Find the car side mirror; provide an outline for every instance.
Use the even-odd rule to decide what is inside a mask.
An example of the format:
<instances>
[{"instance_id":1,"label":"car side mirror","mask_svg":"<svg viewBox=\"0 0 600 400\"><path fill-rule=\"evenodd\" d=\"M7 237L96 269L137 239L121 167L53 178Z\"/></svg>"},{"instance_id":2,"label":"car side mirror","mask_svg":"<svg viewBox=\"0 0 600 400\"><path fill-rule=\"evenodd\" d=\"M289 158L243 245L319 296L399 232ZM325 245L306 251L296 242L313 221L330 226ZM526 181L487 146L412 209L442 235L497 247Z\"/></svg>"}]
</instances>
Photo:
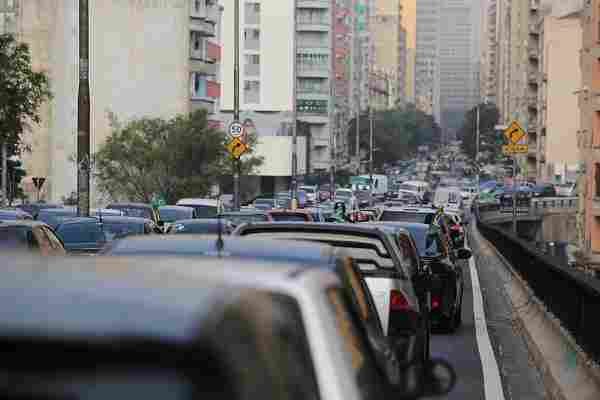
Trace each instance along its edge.
<instances>
[{"instance_id":1,"label":"car side mirror","mask_svg":"<svg viewBox=\"0 0 600 400\"><path fill-rule=\"evenodd\" d=\"M456 251L456 256L458 259L467 260L471 258L472 257L472 253L469 249L463 248L461 248Z\"/></svg>"}]
</instances>

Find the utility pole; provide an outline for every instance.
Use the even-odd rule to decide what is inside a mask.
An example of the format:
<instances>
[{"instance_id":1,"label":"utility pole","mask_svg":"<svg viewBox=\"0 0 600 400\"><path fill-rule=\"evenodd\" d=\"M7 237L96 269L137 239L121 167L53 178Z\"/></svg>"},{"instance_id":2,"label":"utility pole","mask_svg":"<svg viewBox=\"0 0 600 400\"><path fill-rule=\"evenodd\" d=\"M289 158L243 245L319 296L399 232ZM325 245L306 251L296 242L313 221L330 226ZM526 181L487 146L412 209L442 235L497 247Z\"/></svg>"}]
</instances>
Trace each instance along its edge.
<instances>
[{"instance_id":1,"label":"utility pole","mask_svg":"<svg viewBox=\"0 0 600 400\"><path fill-rule=\"evenodd\" d=\"M234 121L239 122L240 115L239 104L239 56L240 48L239 42L240 32L239 9L239 0L235 0L234 3ZM234 211L240 211L240 183L241 165L240 160L237 158L233 160L234 166L233 180L234 190Z\"/></svg>"},{"instance_id":2,"label":"utility pole","mask_svg":"<svg viewBox=\"0 0 600 400\"><path fill-rule=\"evenodd\" d=\"M374 141L373 122L374 124L373 117L373 111L371 107L369 109L369 122L370 150L369 163L370 185L370 197L371 207L373 204L373 183L374 185L373 178L373 156L374 148L373 150Z\"/></svg>"},{"instance_id":3,"label":"utility pole","mask_svg":"<svg viewBox=\"0 0 600 400\"><path fill-rule=\"evenodd\" d=\"M2 176L1 180L2 190L2 203L6 203L8 199L8 187L7 183L8 179L7 180L8 175L7 156L8 158L7 143L3 141L2 146Z\"/></svg>"},{"instance_id":4,"label":"utility pole","mask_svg":"<svg viewBox=\"0 0 600 400\"><path fill-rule=\"evenodd\" d=\"M351 74L355 90L356 112L356 118L355 131L356 135L355 142L355 155L357 162L357 169L358 167L357 175L360 174L360 136L360 95L361 89L360 74L362 65L356 63L361 61L360 56L361 52L358 45L359 41L358 34L358 14L357 9L358 5L358 1L354 0L353 4L354 16L352 34L351 59L352 74Z\"/></svg>"},{"instance_id":5,"label":"utility pole","mask_svg":"<svg viewBox=\"0 0 600 400\"><path fill-rule=\"evenodd\" d=\"M295 210L298 206L298 183L297 185L298 177L298 156L297 133L298 124L297 117L297 20L297 0L294 0L293 9L293 30L292 34L293 46L293 51L292 60L293 64L292 101L292 178L291 183L292 199L291 208Z\"/></svg>"},{"instance_id":6,"label":"utility pole","mask_svg":"<svg viewBox=\"0 0 600 400\"><path fill-rule=\"evenodd\" d=\"M336 156L336 138L338 123L337 113L334 106L336 104L335 75L336 57L330 57L330 72L329 76L330 98L328 106L329 116L330 144L330 171L329 177L330 193L334 190L335 180ZM330 41L329 45L331 54L335 54L335 22L336 18L335 11L335 6L334 6L330 13L330 26L332 27L330 31Z\"/></svg>"},{"instance_id":7,"label":"utility pole","mask_svg":"<svg viewBox=\"0 0 600 400\"><path fill-rule=\"evenodd\" d=\"M91 167L90 163L91 159L90 154L90 96L89 73L89 0L79 0L79 76L78 99L78 124L77 147L77 164L78 170L77 179L78 201L78 216L88 217L90 209L90 171Z\"/></svg>"},{"instance_id":8,"label":"utility pole","mask_svg":"<svg viewBox=\"0 0 600 400\"><path fill-rule=\"evenodd\" d=\"M517 183L516 185L517 177L517 166L516 155L513 155L513 182L512 205L512 230L514 235L516 236L518 235L517 226L517 203L516 205L517 197Z\"/></svg>"},{"instance_id":9,"label":"utility pole","mask_svg":"<svg viewBox=\"0 0 600 400\"><path fill-rule=\"evenodd\" d=\"M476 148L475 152L476 174L477 195L479 198L480 192L480 167L479 163L480 141L480 108L479 103L476 108L476 144L475 142Z\"/></svg>"}]
</instances>

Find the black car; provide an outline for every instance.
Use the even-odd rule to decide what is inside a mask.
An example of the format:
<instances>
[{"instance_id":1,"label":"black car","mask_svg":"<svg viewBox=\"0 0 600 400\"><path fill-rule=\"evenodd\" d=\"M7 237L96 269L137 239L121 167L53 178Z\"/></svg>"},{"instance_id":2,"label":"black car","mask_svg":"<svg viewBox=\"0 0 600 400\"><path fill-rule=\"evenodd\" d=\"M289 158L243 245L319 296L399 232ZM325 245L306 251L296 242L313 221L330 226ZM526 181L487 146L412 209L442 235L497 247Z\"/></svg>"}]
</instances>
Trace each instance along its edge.
<instances>
[{"instance_id":1,"label":"black car","mask_svg":"<svg viewBox=\"0 0 600 400\"><path fill-rule=\"evenodd\" d=\"M468 260L471 256L471 252L463 248L454 251L439 230L433 229L431 225L406 222L380 222L379 224L401 231L409 231L417 248L421 262L427 269L431 275L430 282L431 295L430 306L430 317L433 324L451 332L456 331L462 322L462 303L464 288L464 280L462 267L457 260ZM456 253L451 257L452 252Z\"/></svg>"},{"instance_id":2,"label":"black car","mask_svg":"<svg viewBox=\"0 0 600 400\"><path fill-rule=\"evenodd\" d=\"M16 251L27 251L44 256L53 255L65 255L65 248L63 243L52 228L46 224L41 222L25 220L16 220L14 221L0 221L0 253Z\"/></svg>"},{"instance_id":3,"label":"black car","mask_svg":"<svg viewBox=\"0 0 600 400\"><path fill-rule=\"evenodd\" d=\"M66 250L71 253L84 253L93 254L99 252L108 242L131 235L138 235L161 234L160 228L148 219L129 217L125 217L107 216L102 218L90 217L73 218L66 221L58 226L56 230L57 234L64 242Z\"/></svg>"},{"instance_id":4,"label":"black car","mask_svg":"<svg viewBox=\"0 0 600 400\"><path fill-rule=\"evenodd\" d=\"M557 193L554 185L549 183L541 183L543 184L538 184L532 187L531 192L531 196L534 198L553 197L557 197Z\"/></svg>"}]
</instances>

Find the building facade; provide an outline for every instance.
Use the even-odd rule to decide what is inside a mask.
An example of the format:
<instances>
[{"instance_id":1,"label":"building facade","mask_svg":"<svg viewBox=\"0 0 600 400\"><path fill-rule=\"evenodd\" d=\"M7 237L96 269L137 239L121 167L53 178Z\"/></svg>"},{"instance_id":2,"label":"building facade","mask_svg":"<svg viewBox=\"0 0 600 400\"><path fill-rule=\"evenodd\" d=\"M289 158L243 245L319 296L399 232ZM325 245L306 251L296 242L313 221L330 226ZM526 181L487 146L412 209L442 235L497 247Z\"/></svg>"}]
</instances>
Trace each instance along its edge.
<instances>
[{"instance_id":1,"label":"building facade","mask_svg":"<svg viewBox=\"0 0 600 400\"><path fill-rule=\"evenodd\" d=\"M432 115L439 115L439 110L435 110L436 87L439 86L438 53L438 44L440 17L440 0L419 0L416 4L416 44L415 67L415 101L418 108L425 113Z\"/></svg>"},{"instance_id":2,"label":"building facade","mask_svg":"<svg viewBox=\"0 0 600 400\"><path fill-rule=\"evenodd\" d=\"M334 67L332 47L333 21L331 0L316 0L312 1L298 0L224 0L223 35L224 40L223 71L223 99L221 111L229 114L233 111L234 89L233 85L234 35L233 12L235 1L240 1L240 85L239 89L240 109L245 112L269 114L269 119L278 119L281 124L291 124L292 112L295 104L299 124L305 124L309 130L298 132L305 135L308 148L306 170L308 174L324 174L331 167L332 131L331 114L334 101L333 76ZM296 51L294 55L294 40Z\"/></svg>"},{"instance_id":3,"label":"building facade","mask_svg":"<svg viewBox=\"0 0 600 400\"><path fill-rule=\"evenodd\" d=\"M415 104L415 89L416 47L416 35L417 23L416 18L417 0L402 0L402 18L401 23L406 33L406 52L405 75L404 91L405 101L407 103Z\"/></svg>"},{"instance_id":4,"label":"building facade","mask_svg":"<svg viewBox=\"0 0 600 400\"><path fill-rule=\"evenodd\" d=\"M434 114L442 129L443 134L447 141L453 141L456 133L462 125L466 111L476 105L479 99L480 33L480 2L472 0L445 0L440 2L440 10L439 35L437 55L438 73L439 75L437 93L434 99L436 114Z\"/></svg>"},{"instance_id":5,"label":"building facade","mask_svg":"<svg viewBox=\"0 0 600 400\"><path fill-rule=\"evenodd\" d=\"M378 89L389 84L382 85L386 79L394 77L398 82L394 84L398 89L395 94L405 94L405 89L407 56L406 47L406 31L402 24L403 5L401 0L374 0L375 11L372 21L371 35L373 39L374 57L374 63L371 67L369 83L370 88L379 87L375 90L371 89L371 103L374 95L377 97L382 92ZM406 100L403 95L391 100L392 103L403 104ZM382 105L380 101L377 107L382 108L391 102L385 98Z\"/></svg>"},{"instance_id":6,"label":"building facade","mask_svg":"<svg viewBox=\"0 0 600 400\"><path fill-rule=\"evenodd\" d=\"M122 121L142 117L170 117L201 107L214 113L220 94L218 67L220 52L218 28L221 11L215 0L188 1L175 2L90 2L90 74L91 108L91 152L97 152L111 132L109 112ZM76 150L78 67L78 11L77 2L54 0L41 1L29 0L12 0L2 3L12 6L15 11L9 23L18 40L29 44L33 67L48 73L53 97L41 110L41 121L25 138L32 150L23 154L23 163L29 175L47 177L43 198L50 201L59 201L76 190L75 158ZM93 207L104 200L92 180L91 200Z\"/></svg>"},{"instance_id":7,"label":"building facade","mask_svg":"<svg viewBox=\"0 0 600 400\"><path fill-rule=\"evenodd\" d=\"M585 261L596 267L600 266L600 100L600 0L590 0L585 3L585 7L581 17L582 29L582 50L580 58L582 85L579 91L580 129L577 142L581 156L581 169L582 174L578 182L580 205L578 216L578 229L579 245L584 255Z\"/></svg>"}]
</instances>

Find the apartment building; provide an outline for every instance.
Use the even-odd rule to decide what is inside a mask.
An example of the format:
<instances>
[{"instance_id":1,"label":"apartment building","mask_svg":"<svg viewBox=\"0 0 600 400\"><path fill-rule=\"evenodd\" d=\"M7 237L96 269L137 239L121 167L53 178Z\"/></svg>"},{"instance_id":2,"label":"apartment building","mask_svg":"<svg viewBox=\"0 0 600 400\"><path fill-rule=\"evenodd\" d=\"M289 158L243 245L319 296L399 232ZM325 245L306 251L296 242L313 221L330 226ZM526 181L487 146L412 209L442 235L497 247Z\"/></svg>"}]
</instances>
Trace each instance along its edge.
<instances>
[{"instance_id":1,"label":"apartment building","mask_svg":"<svg viewBox=\"0 0 600 400\"><path fill-rule=\"evenodd\" d=\"M218 66L220 55L219 30L220 9L215 0L189 0L176 2L90 1L90 13L91 152L97 152L112 131L107 113L112 112L122 121L142 117L169 117L201 107L214 112L220 96ZM59 201L76 189L76 179L74 157L76 153L78 66L78 2L53 0L9 0L0 2L4 9L0 24L14 33L18 39L30 46L33 68L47 71L54 97L41 108L41 123L35 126L25 139L32 148L22 156L28 175L47 177L43 198L49 201ZM104 200L92 180L91 200L93 207Z\"/></svg>"},{"instance_id":2,"label":"apartment building","mask_svg":"<svg viewBox=\"0 0 600 400\"><path fill-rule=\"evenodd\" d=\"M579 190L580 206L578 216L578 229L579 245L585 256L585 260L597 268L600 266L600 100L600 0L586 0L581 16L582 32L582 50L580 58L582 86L578 92L581 125L577 141L581 157L582 175L578 182Z\"/></svg>"},{"instance_id":3,"label":"apartment building","mask_svg":"<svg viewBox=\"0 0 600 400\"><path fill-rule=\"evenodd\" d=\"M261 115L276 126L289 125L292 121L292 111L295 103L299 125L298 133L305 138L306 164L298 166L308 174L319 175L328 172L331 166L331 116L333 100L332 0L224 0L223 34L224 50L222 67L223 85L223 95L221 119L226 120L232 115L234 94L233 79L234 49L234 17L233 13L235 1L240 1L240 86L239 90L240 108L243 112L251 112ZM264 129L257 123L258 136L274 136L274 132ZM283 157L281 153L270 153L267 165L271 162L270 158ZM294 73L296 73L296 85L294 85ZM297 51L294 55L294 40ZM287 129L289 135L293 130Z\"/></svg>"},{"instance_id":4,"label":"apartment building","mask_svg":"<svg viewBox=\"0 0 600 400\"><path fill-rule=\"evenodd\" d=\"M498 35L500 27L498 25L498 13L501 0L487 0L482 9L482 29L481 34L482 54L480 76L480 97L494 104L498 104L499 66L499 54Z\"/></svg>"},{"instance_id":5,"label":"apartment building","mask_svg":"<svg viewBox=\"0 0 600 400\"><path fill-rule=\"evenodd\" d=\"M372 25L370 32L373 40L374 62L371 67L369 83L372 103L374 99L379 99L382 87L388 87L385 83L386 76L392 74L398 79L395 85L399 88L394 92L405 94L405 87L407 58L406 45L406 30L402 24L402 17L403 9L402 0L374 0L375 11L371 21ZM391 100L392 104L397 103L402 105L405 101L404 95ZM390 101L385 99L376 106L385 107Z\"/></svg>"},{"instance_id":6,"label":"apartment building","mask_svg":"<svg viewBox=\"0 0 600 400\"><path fill-rule=\"evenodd\" d=\"M416 40L415 83L415 99L417 107L424 112L431 115L439 115L439 109L435 109L436 87L439 87L438 60L438 43L440 19L440 0L419 0L416 4Z\"/></svg>"},{"instance_id":7,"label":"apartment building","mask_svg":"<svg viewBox=\"0 0 600 400\"><path fill-rule=\"evenodd\" d=\"M416 35L417 23L416 18L417 0L402 0L402 16L401 23L406 35L406 58L404 92L405 102L408 103L415 104L415 89L416 47Z\"/></svg>"}]
</instances>

